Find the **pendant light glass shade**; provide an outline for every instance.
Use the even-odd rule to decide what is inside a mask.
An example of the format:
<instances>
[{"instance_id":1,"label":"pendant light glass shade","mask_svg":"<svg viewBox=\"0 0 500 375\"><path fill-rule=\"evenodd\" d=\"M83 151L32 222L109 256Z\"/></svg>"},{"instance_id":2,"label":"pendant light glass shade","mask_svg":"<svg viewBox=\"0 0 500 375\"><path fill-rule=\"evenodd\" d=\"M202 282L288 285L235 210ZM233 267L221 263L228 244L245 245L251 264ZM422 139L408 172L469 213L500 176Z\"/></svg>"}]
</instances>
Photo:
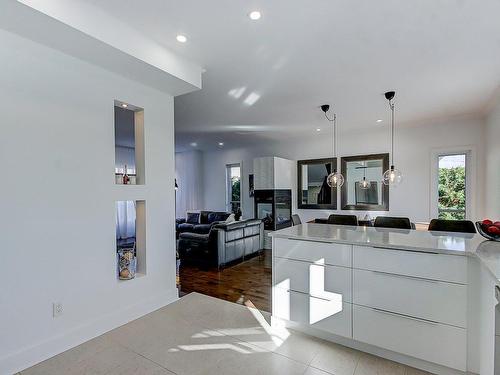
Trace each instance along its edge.
<instances>
[{"instance_id":1,"label":"pendant light glass shade","mask_svg":"<svg viewBox=\"0 0 500 375\"><path fill-rule=\"evenodd\" d=\"M371 184L370 181L366 180L366 177L363 177L363 180L359 182L359 186L360 188L365 190L370 188Z\"/></svg>"},{"instance_id":2,"label":"pendant light glass shade","mask_svg":"<svg viewBox=\"0 0 500 375\"><path fill-rule=\"evenodd\" d=\"M391 158L392 164L389 170L385 171L383 175L383 181L382 181L384 185L395 186L399 185L402 181L403 177L401 171L400 171L394 167L394 126L395 128L394 120L395 106L392 101L395 95L395 91L390 91L385 93L385 97L389 102L391 113Z\"/></svg>"},{"instance_id":3,"label":"pendant light glass shade","mask_svg":"<svg viewBox=\"0 0 500 375\"><path fill-rule=\"evenodd\" d=\"M390 166L392 167L384 173L383 176L383 181L384 185L395 186L399 185L402 181L403 177L401 171L398 171L400 170L394 168L394 166Z\"/></svg>"},{"instance_id":4,"label":"pendant light glass shade","mask_svg":"<svg viewBox=\"0 0 500 375\"><path fill-rule=\"evenodd\" d=\"M357 167L363 169L363 179L360 181L358 183L359 188L364 190L369 189L371 184L370 181L366 180L366 169L368 168L365 162L365 165L361 167Z\"/></svg>"},{"instance_id":5,"label":"pendant light glass shade","mask_svg":"<svg viewBox=\"0 0 500 375\"><path fill-rule=\"evenodd\" d=\"M343 186L344 182L345 182L344 177L341 173L338 173L335 169L334 172L328 175L327 179L327 183L329 187L334 188L339 188Z\"/></svg>"}]
</instances>

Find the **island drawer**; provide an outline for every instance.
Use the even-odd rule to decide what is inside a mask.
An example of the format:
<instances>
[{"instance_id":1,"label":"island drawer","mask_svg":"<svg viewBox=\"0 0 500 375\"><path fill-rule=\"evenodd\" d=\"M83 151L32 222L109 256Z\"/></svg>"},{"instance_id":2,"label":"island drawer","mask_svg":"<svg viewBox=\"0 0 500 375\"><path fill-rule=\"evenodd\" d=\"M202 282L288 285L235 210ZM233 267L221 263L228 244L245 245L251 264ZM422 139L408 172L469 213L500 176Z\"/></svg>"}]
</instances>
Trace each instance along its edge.
<instances>
[{"instance_id":1,"label":"island drawer","mask_svg":"<svg viewBox=\"0 0 500 375\"><path fill-rule=\"evenodd\" d=\"M430 322L384 311L360 306L353 305L353 339L404 354L456 369L465 371L467 354L466 345L466 329Z\"/></svg>"},{"instance_id":2,"label":"island drawer","mask_svg":"<svg viewBox=\"0 0 500 375\"><path fill-rule=\"evenodd\" d=\"M289 239L279 238L275 238L273 252L274 256L284 258L314 262L319 261L323 259L325 264L351 267L352 263L352 245L339 244L322 242Z\"/></svg>"},{"instance_id":3,"label":"island drawer","mask_svg":"<svg viewBox=\"0 0 500 375\"><path fill-rule=\"evenodd\" d=\"M359 270L355 269L353 275L353 303L360 305L381 309L447 324L465 328L467 311L467 286L465 285L432 280L415 278L410 276L404 276L373 271Z\"/></svg>"},{"instance_id":4,"label":"island drawer","mask_svg":"<svg viewBox=\"0 0 500 375\"><path fill-rule=\"evenodd\" d=\"M299 323L337 335L352 338L352 304L343 302L339 299L335 300L329 300L313 297L307 294L276 288L273 292L273 316L286 320Z\"/></svg>"},{"instance_id":5,"label":"island drawer","mask_svg":"<svg viewBox=\"0 0 500 375\"><path fill-rule=\"evenodd\" d=\"M318 264L280 258L275 258L274 277L275 287L279 287L290 290L309 294L313 296L327 299L336 298L335 295L340 295L344 302L351 302L352 270L351 268Z\"/></svg>"},{"instance_id":6,"label":"island drawer","mask_svg":"<svg viewBox=\"0 0 500 375\"><path fill-rule=\"evenodd\" d=\"M466 284L467 282L467 256L461 256L437 254L395 249L387 249L374 247L360 246L353 246L353 267L359 269L371 270L437 280Z\"/></svg>"}]
</instances>

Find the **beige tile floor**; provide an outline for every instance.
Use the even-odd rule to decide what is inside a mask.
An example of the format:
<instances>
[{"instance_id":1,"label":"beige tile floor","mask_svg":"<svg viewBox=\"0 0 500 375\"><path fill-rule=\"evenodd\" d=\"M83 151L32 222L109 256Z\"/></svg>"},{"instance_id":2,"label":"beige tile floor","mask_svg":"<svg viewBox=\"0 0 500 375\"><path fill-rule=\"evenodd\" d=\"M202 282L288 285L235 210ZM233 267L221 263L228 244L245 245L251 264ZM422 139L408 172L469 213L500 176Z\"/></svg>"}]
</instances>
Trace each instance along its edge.
<instances>
[{"instance_id":1,"label":"beige tile floor","mask_svg":"<svg viewBox=\"0 0 500 375\"><path fill-rule=\"evenodd\" d=\"M93 375L132 374L156 375L175 374L234 374L241 375L249 374L366 375L423 375L427 373L393 362L285 329L271 328L269 315L258 310L195 293L191 293L176 302L30 368L22 372L23 375L72 375L89 374Z\"/></svg>"}]
</instances>

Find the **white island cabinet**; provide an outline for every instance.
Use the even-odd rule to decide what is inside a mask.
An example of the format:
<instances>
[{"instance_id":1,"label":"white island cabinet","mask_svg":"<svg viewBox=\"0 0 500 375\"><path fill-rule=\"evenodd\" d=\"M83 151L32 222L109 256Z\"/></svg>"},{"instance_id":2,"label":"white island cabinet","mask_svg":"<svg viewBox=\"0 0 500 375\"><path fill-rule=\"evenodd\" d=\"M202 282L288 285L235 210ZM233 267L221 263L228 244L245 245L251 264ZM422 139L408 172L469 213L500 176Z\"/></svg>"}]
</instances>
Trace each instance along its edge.
<instances>
[{"instance_id":1,"label":"white island cabinet","mask_svg":"<svg viewBox=\"0 0 500 375\"><path fill-rule=\"evenodd\" d=\"M411 231L318 224L305 224L273 232L273 320L285 322L290 327L367 352L439 374L477 373L487 375L494 375L495 307L494 291L500 271L500 244L485 241L478 235Z\"/></svg>"}]
</instances>

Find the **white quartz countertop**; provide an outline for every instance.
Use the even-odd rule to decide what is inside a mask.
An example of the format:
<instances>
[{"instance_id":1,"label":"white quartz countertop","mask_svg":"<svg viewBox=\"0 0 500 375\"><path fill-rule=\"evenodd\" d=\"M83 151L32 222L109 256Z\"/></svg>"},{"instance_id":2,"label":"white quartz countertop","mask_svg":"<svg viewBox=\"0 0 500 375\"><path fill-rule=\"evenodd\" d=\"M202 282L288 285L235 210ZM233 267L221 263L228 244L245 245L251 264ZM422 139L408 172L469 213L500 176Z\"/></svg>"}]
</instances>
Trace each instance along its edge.
<instances>
[{"instance_id":1,"label":"white quartz countertop","mask_svg":"<svg viewBox=\"0 0 500 375\"><path fill-rule=\"evenodd\" d=\"M307 223L272 232L271 237L314 241L342 243L365 246L370 246L415 251L463 256L477 256L490 271L496 279L500 281L500 242L489 241L477 234L409 230L382 228Z\"/></svg>"}]
</instances>

